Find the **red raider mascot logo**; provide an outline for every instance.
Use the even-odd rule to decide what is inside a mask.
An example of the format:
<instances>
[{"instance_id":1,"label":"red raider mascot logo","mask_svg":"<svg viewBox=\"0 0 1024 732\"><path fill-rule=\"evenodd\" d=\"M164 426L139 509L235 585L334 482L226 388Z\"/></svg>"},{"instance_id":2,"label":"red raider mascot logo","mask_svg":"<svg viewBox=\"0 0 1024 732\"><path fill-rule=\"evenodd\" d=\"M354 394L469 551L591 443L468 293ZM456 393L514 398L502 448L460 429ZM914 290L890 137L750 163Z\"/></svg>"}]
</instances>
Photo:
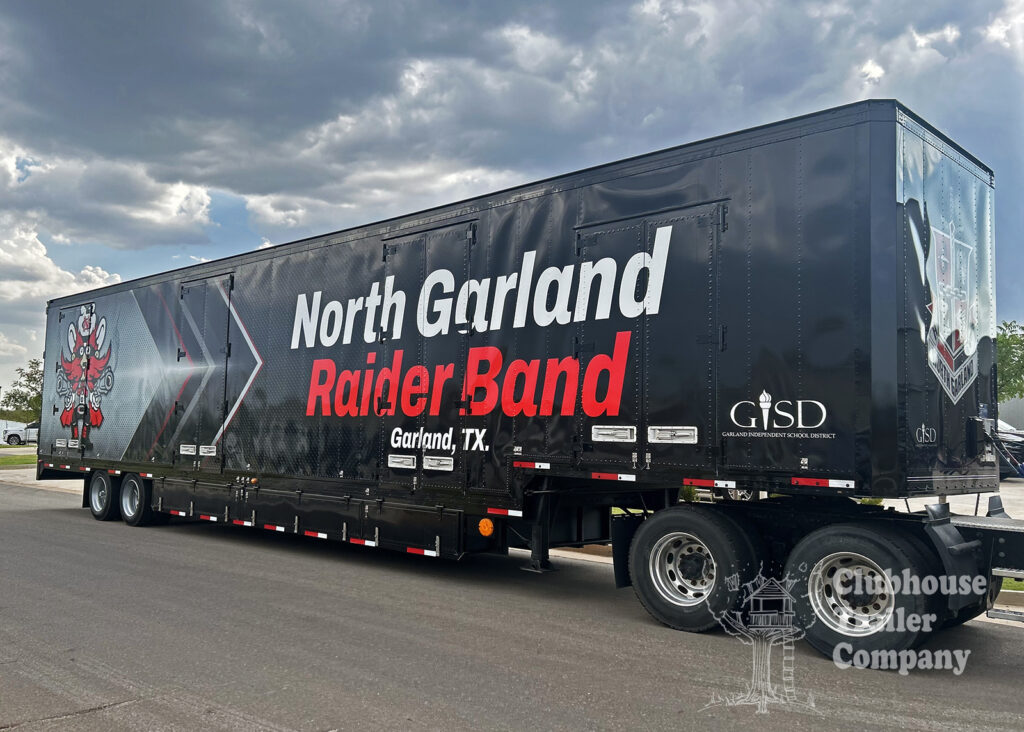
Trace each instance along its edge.
<instances>
[{"instance_id":1,"label":"red raider mascot logo","mask_svg":"<svg viewBox=\"0 0 1024 732\"><path fill-rule=\"evenodd\" d=\"M61 425L72 428L72 437L81 439L84 447L89 446L88 435L91 428L98 428L103 424L104 417L101 407L102 396L108 393L113 385L113 371L109 363L111 354L109 344L106 340L106 318L96 319L94 305L81 306L78 320L69 325L66 347L70 350L61 354L61 370L58 375L57 392L63 399L63 410L60 417Z\"/></svg>"}]
</instances>

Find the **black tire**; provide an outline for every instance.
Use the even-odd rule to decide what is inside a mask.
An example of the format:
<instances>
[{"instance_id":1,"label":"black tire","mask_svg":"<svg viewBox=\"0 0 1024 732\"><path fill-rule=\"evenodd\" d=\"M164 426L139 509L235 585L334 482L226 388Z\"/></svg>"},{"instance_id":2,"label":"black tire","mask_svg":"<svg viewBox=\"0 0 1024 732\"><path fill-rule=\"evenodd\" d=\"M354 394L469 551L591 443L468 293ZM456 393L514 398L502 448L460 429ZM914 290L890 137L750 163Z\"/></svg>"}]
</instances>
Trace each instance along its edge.
<instances>
[{"instance_id":1,"label":"black tire","mask_svg":"<svg viewBox=\"0 0 1024 732\"><path fill-rule=\"evenodd\" d=\"M12 435L7 438L7 443L12 446L16 446L21 444L21 441L18 435Z\"/></svg>"},{"instance_id":2,"label":"black tire","mask_svg":"<svg viewBox=\"0 0 1024 732\"><path fill-rule=\"evenodd\" d=\"M909 532L905 533L899 531L899 535L903 538L914 553L915 564L922 577L929 575L939 577L945 572L942 562L932 545L928 537ZM948 613L948 600L945 595L938 593L927 598L928 606L927 612L934 617L929 631L922 630L914 645L923 644L934 632L947 626L948 621L944 621Z\"/></svg>"},{"instance_id":3,"label":"black tire","mask_svg":"<svg viewBox=\"0 0 1024 732\"><path fill-rule=\"evenodd\" d=\"M88 502L90 510L94 518L101 521L115 520L120 517L119 506L119 482L115 480L105 471L93 471L88 488Z\"/></svg>"},{"instance_id":4,"label":"black tire","mask_svg":"<svg viewBox=\"0 0 1024 732\"><path fill-rule=\"evenodd\" d=\"M830 658L839 644L848 644L849 652L909 649L924 641L935 627L925 628L933 609L934 597L892 591L892 585L880 592L863 591L845 592L834 589L841 578L840 569L863 570L863 575L885 584L884 571L900 576L906 568L911 575L922 577L932 571L919 544L887 527L868 524L837 524L824 527L807 535L791 551L786 563L785 577L796 582L789 591L794 601L795 625L804 631L810 645ZM913 627L920 621L922 627Z\"/></svg>"},{"instance_id":5,"label":"black tire","mask_svg":"<svg viewBox=\"0 0 1024 732\"><path fill-rule=\"evenodd\" d=\"M154 523L154 513L151 507L151 484L136 474L129 473L123 477L120 494L120 509L123 520L130 526L145 526Z\"/></svg>"},{"instance_id":6,"label":"black tire","mask_svg":"<svg viewBox=\"0 0 1024 732\"><path fill-rule=\"evenodd\" d=\"M634 536L630 547L629 564L634 590L641 603L654 618L674 629L699 632L719 626L718 619L722 614L739 608L744 584L755 577L759 568L758 558L754 553L754 544L735 521L714 508L688 505L661 510L643 522ZM739 582L725 582L735 574Z\"/></svg>"}]
</instances>

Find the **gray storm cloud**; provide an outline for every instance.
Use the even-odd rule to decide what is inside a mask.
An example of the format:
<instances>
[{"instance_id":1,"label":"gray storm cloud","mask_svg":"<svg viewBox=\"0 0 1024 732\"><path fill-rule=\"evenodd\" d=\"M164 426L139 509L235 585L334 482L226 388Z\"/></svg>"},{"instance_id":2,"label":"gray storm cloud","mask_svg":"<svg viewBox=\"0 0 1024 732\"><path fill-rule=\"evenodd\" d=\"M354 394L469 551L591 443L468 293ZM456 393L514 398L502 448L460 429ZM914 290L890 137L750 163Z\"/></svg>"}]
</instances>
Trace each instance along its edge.
<instances>
[{"instance_id":1,"label":"gray storm cloud","mask_svg":"<svg viewBox=\"0 0 1024 732\"><path fill-rule=\"evenodd\" d=\"M359 224L565 171L868 97L897 97L951 134L997 171L997 216L1001 272L1024 267L1012 245L1024 235L1021 208L1010 203L1024 186L1020 169L1024 152L1024 0L961 2L687 2L672 0L544 3L276 2L233 0L225 2L63 4L16 2L0 6L0 214L32 254L20 263L8 257L0 280L22 294L25 309L41 309L41 293L103 281L119 270L117 250L188 246L194 259L232 253L211 244L210 229L219 225L211 202L217 194L243 201L255 238L234 251ZM100 243L111 252L90 275L59 266L66 248L80 242ZM30 348L25 328L3 315L0 384L19 346ZM1000 279L1000 306L1006 317L1024 317L1024 295Z\"/></svg>"}]
</instances>

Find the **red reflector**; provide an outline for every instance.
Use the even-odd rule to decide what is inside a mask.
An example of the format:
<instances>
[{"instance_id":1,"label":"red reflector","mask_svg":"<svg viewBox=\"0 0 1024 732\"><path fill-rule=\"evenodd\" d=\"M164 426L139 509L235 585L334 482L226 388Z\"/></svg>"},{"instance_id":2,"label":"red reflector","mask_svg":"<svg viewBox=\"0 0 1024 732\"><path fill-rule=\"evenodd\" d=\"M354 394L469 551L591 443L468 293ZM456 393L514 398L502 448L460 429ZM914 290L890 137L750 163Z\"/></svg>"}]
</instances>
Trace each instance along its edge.
<instances>
[{"instance_id":1,"label":"red reflector","mask_svg":"<svg viewBox=\"0 0 1024 732\"><path fill-rule=\"evenodd\" d=\"M495 508L487 508L487 513L493 515L498 515L505 516L509 515L509 511L507 509Z\"/></svg>"},{"instance_id":2,"label":"red reflector","mask_svg":"<svg viewBox=\"0 0 1024 732\"><path fill-rule=\"evenodd\" d=\"M794 485L799 485L819 487L829 487L829 479L805 478L800 478L794 477L790 483Z\"/></svg>"},{"instance_id":3,"label":"red reflector","mask_svg":"<svg viewBox=\"0 0 1024 732\"><path fill-rule=\"evenodd\" d=\"M422 555L426 552L422 549L411 547L407 547L407 553Z\"/></svg>"},{"instance_id":4,"label":"red reflector","mask_svg":"<svg viewBox=\"0 0 1024 732\"><path fill-rule=\"evenodd\" d=\"M520 468L535 468L535 462L522 461L513 461L513 467Z\"/></svg>"}]
</instances>

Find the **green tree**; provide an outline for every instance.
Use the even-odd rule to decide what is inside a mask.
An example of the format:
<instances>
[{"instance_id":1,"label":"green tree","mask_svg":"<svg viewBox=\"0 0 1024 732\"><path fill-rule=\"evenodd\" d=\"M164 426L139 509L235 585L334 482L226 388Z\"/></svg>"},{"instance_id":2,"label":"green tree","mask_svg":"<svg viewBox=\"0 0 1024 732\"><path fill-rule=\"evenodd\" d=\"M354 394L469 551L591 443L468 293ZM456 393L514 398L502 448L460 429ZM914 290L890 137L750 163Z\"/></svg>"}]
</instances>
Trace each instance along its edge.
<instances>
[{"instance_id":1,"label":"green tree","mask_svg":"<svg viewBox=\"0 0 1024 732\"><path fill-rule=\"evenodd\" d=\"M25 368L16 368L17 378L9 388L3 391L0 407L3 411L2 417L9 420L27 423L41 419L43 374L41 359L31 359Z\"/></svg>"},{"instance_id":2,"label":"green tree","mask_svg":"<svg viewBox=\"0 0 1024 732\"><path fill-rule=\"evenodd\" d=\"M1024 324L1014 321L1004 321L999 325L996 342L997 348L998 398L1000 402L1013 398L1024 397Z\"/></svg>"}]
</instances>

